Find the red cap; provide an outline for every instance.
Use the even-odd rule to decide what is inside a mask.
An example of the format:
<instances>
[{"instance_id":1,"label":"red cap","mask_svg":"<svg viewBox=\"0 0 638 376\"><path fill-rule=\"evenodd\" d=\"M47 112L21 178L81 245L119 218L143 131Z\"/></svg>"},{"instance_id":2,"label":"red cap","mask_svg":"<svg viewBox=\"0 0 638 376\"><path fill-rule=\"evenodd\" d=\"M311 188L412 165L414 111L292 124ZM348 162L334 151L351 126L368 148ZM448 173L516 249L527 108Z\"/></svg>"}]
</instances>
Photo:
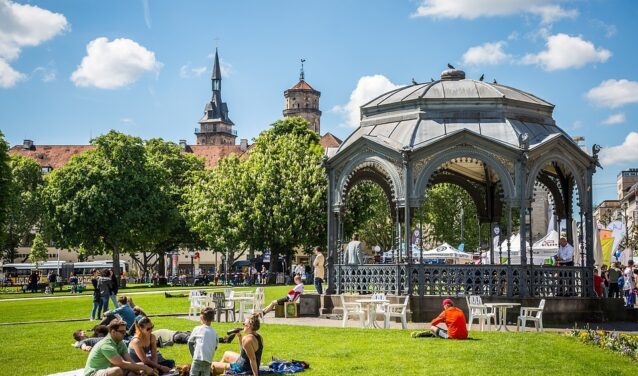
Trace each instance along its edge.
<instances>
[{"instance_id":1,"label":"red cap","mask_svg":"<svg viewBox=\"0 0 638 376\"><path fill-rule=\"evenodd\" d=\"M448 298L449 299L444 299L442 303L443 306L450 305L454 306L453 305L453 301L452 300Z\"/></svg>"}]
</instances>

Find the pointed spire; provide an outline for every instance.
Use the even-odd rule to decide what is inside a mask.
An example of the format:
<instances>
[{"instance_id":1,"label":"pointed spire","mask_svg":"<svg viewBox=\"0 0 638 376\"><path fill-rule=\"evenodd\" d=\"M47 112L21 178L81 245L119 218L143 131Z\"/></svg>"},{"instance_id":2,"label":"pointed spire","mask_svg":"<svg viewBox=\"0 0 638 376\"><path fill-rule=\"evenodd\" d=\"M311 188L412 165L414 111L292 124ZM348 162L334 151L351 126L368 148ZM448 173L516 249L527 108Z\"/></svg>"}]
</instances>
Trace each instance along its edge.
<instances>
[{"instance_id":1,"label":"pointed spire","mask_svg":"<svg viewBox=\"0 0 638 376\"><path fill-rule=\"evenodd\" d=\"M301 61L300 79L300 81L304 81L304 67L303 65L306 60L302 58Z\"/></svg>"},{"instance_id":2,"label":"pointed spire","mask_svg":"<svg viewBox=\"0 0 638 376\"><path fill-rule=\"evenodd\" d=\"M214 66L213 66L211 79L214 80L221 80L221 74L219 61L217 47L216 50L214 60Z\"/></svg>"}]
</instances>

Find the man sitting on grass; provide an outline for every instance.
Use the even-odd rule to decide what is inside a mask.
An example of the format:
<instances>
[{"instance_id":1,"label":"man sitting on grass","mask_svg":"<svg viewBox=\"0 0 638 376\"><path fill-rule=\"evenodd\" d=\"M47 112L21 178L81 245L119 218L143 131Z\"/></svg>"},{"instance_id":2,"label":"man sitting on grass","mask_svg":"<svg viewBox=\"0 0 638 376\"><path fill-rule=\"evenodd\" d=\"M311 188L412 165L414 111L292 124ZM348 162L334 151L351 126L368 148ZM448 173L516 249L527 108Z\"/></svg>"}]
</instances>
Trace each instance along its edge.
<instances>
[{"instance_id":1,"label":"man sitting on grass","mask_svg":"<svg viewBox=\"0 0 638 376\"><path fill-rule=\"evenodd\" d=\"M126 323L120 319L115 319L108 325L109 333L104 339L96 344L92 349L88 357L84 370L84 376L124 376L130 373L138 375L154 375L154 369L141 363L133 363L128 353L127 347L122 340L126 334Z\"/></svg>"},{"instance_id":2,"label":"man sitting on grass","mask_svg":"<svg viewBox=\"0 0 638 376\"><path fill-rule=\"evenodd\" d=\"M287 302L294 302L304 291L304 287L301 276L298 274L294 276L294 281L296 285L293 289L288 292L287 296L273 301L263 310L262 314L265 315L274 309L276 305L283 305Z\"/></svg>"},{"instance_id":3,"label":"man sitting on grass","mask_svg":"<svg viewBox=\"0 0 638 376\"><path fill-rule=\"evenodd\" d=\"M463 311L454 306L452 299L445 299L442 304L444 308L442 313L431 322L431 329L435 336L447 339L467 339L468 335L465 317ZM441 323L446 323L447 331L437 326Z\"/></svg>"},{"instance_id":4,"label":"man sitting on grass","mask_svg":"<svg viewBox=\"0 0 638 376\"><path fill-rule=\"evenodd\" d=\"M107 325L118 316L125 321L128 329L132 327L135 322L136 315L134 310L130 305L126 296L121 296L117 299L121 306L110 311L104 312L104 318L100 324L103 325Z\"/></svg>"}]
</instances>

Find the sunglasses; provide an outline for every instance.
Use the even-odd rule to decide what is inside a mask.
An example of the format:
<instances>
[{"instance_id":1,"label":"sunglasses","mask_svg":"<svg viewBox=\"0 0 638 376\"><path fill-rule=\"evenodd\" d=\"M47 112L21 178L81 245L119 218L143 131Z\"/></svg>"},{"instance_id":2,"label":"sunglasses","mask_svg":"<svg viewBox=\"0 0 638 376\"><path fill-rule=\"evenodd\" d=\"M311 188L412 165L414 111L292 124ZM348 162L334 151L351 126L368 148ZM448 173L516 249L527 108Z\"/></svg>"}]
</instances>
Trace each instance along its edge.
<instances>
[{"instance_id":1,"label":"sunglasses","mask_svg":"<svg viewBox=\"0 0 638 376\"><path fill-rule=\"evenodd\" d=\"M145 328L146 331L151 332L153 330L154 326L149 327Z\"/></svg>"},{"instance_id":2,"label":"sunglasses","mask_svg":"<svg viewBox=\"0 0 638 376\"><path fill-rule=\"evenodd\" d=\"M117 332L124 335L126 334L126 330L116 330L116 332Z\"/></svg>"}]
</instances>

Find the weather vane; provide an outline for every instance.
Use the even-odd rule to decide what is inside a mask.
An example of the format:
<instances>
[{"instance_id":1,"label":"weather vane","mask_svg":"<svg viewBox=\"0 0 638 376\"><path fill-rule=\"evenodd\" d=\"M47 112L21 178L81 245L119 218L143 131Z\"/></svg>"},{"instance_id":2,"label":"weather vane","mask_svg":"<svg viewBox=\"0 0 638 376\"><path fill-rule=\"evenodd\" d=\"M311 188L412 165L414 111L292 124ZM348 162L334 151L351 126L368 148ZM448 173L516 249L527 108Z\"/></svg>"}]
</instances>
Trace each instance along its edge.
<instances>
[{"instance_id":1,"label":"weather vane","mask_svg":"<svg viewBox=\"0 0 638 376\"><path fill-rule=\"evenodd\" d=\"M306 60L302 58L300 61L301 61L301 67L300 76L300 80L303 81L305 76L304 75L304 63Z\"/></svg>"}]
</instances>

